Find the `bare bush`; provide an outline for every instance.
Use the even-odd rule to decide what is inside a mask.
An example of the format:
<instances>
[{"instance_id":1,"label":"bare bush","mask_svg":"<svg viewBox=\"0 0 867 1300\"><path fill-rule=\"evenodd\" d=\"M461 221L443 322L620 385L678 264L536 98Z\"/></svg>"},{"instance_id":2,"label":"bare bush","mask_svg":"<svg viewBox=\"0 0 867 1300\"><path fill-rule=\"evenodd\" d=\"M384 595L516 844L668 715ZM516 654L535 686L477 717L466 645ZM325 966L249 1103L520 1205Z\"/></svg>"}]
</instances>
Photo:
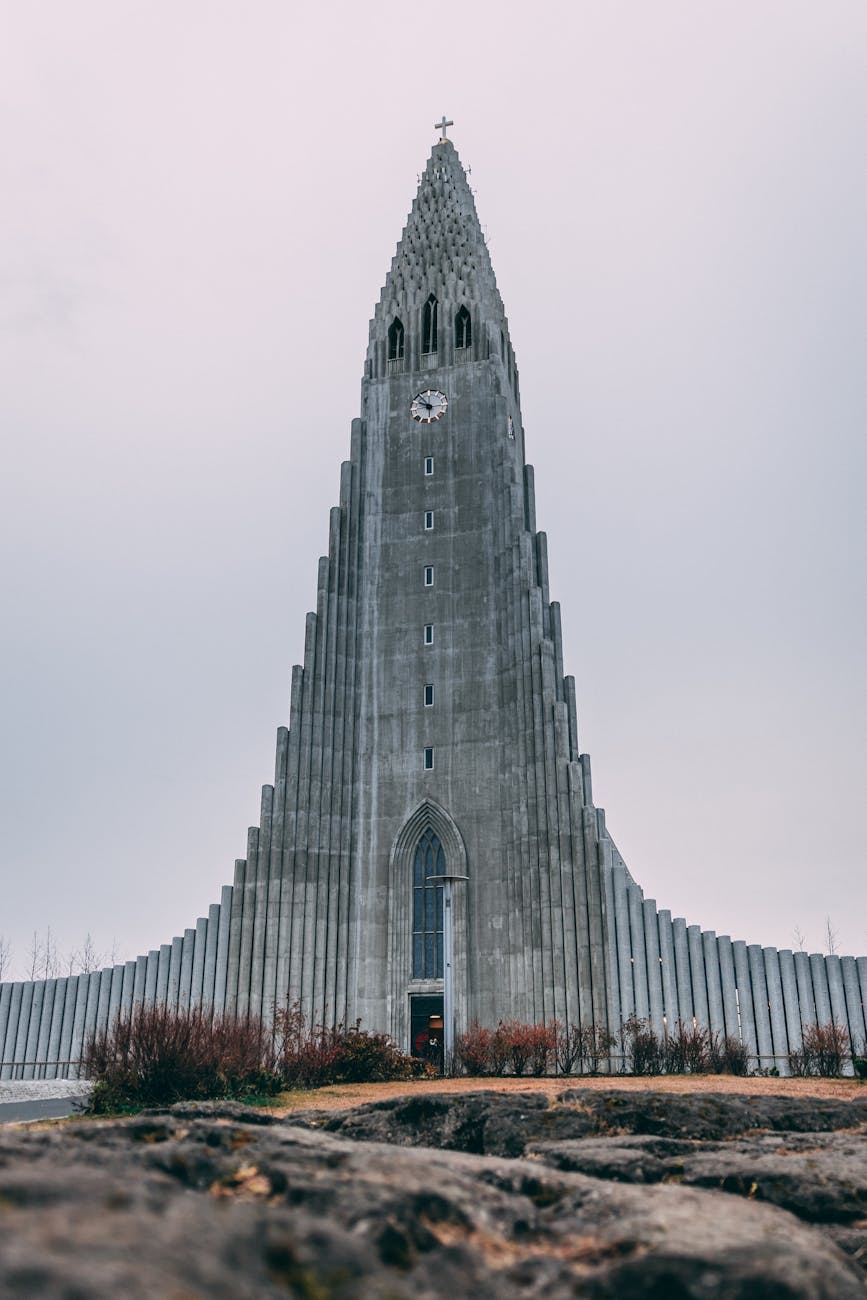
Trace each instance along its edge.
<instances>
[{"instance_id":1,"label":"bare bush","mask_svg":"<svg viewBox=\"0 0 867 1300\"><path fill-rule=\"evenodd\" d=\"M802 1032L802 1047L788 1054L788 1063L792 1074L800 1076L840 1077L846 1063L853 1057L852 1047L848 1032L833 1020L824 1025L815 1024L805 1027Z\"/></svg>"}]
</instances>

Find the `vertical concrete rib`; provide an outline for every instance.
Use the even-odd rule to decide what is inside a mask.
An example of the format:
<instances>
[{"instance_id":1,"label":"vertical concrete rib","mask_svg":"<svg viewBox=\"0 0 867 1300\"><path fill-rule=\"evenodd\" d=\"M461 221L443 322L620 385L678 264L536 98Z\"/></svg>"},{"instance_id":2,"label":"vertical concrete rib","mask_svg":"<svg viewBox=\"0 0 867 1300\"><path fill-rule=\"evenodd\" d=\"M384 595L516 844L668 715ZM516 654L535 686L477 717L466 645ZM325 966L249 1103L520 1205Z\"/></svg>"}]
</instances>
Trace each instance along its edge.
<instances>
[{"instance_id":1,"label":"vertical concrete rib","mask_svg":"<svg viewBox=\"0 0 867 1300\"><path fill-rule=\"evenodd\" d=\"M34 981L29 1022L24 1043L22 1060L25 1064L20 1077L32 1080L35 1076L35 1064L42 1012L46 988L44 980Z\"/></svg>"},{"instance_id":2,"label":"vertical concrete rib","mask_svg":"<svg viewBox=\"0 0 867 1300\"><path fill-rule=\"evenodd\" d=\"M758 1048L759 1064L763 1069L775 1065L773 1042L771 1032L767 985L764 966L763 952L760 945L748 945L747 952L749 961Z\"/></svg>"},{"instance_id":3,"label":"vertical concrete rib","mask_svg":"<svg viewBox=\"0 0 867 1300\"><path fill-rule=\"evenodd\" d=\"M246 860L235 860L232 903L230 919L229 942L225 994L225 1011L232 1016L238 1011L238 993L241 938L243 924L246 872Z\"/></svg>"},{"instance_id":4,"label":"vertical concrete rib","mask_svg":"<svg viewBox=\"0 0 867 1300\"><path fill-rule=\"evenodd\" d=\"M195 1007L201 1005L203 998L205 956L207 941L208 919L203 917L197 919L194 935L189 1003L190 1007Z\"/></svg>"},{"instance_id":5,"label":"vertical concrete rib","mask_svg":"<svg viewBox=\"0 0 867 1300\"><path fill-rule=\"evenodd\" d=\"M864 1013L865 1023L867 1025L867 957L860 957L856 959L856 968L858 973L858 977L862 1008ZM855 1045L860 1054L867 1056L867 1034L865 1034L865 1039L859 1044Z\"/></svg>"},{"instance_id":6,"label":"vertical concrete rib","mask_svg":"<svg viewBox=\"0 0 867 1300\"><path fill-rule=\"evenodd\" d=\"M157 987L160 956L160 951L157 949L148 951L146 962L145 989L144 1001L146 1006L153 1006L157 1001Z\"/></svg>"},{"instance_id":7,"label":"vertical concrete rib","mask_svg":"<svg viewBox=\"0 0 867 1300\"><path fill-rule=\"evenodd\" d=\"M105 968L100 972L99 981L99 991L97 1009L96 1028L98 1032L105 1032L108 1026L114 968Z\"/></svg>"},{"instance_id":8,"label":"vertical concrete rib","mask_svg":"<svg viewBox=\"0 0 867 1300\"><path fill-rule=\"evenodd\" d=\"M697 1028L701 1030L709 1029L708 1001L701 930L697 924L687 927L690 973L692 986L694 1014Z\"/></svg>"},{"instance_id":9,"label":"vertical concrete rib","mask_svg":"<svg viewBox=\"0 0 867 1300\"><path fill-rule=\"evenodd\" d=\"M12 991L6 1030L5 1042L2 1055L3 1066L0 1075L0 1079L9 1081L13 1076L13 1064L16 1060L15 1046L17 1037L24 987L23 983L17 982L12 985Z\"/></svg>"},{"instance_id":10,"label":"vertical concrete rib","mask_svg":"<svg viewBox=\"0 0 867 1300\"><path fill-rule=\"evenodd\" d=\"M264 948L262 1003L263 1015L271 1022L277 998L276 987L280 918L280 901L282 881L287 773L288 729L282 725L277 731L275 762L275 772L269 856L267 913ZM213 991L213 978L210 985Z\"/></svg>"},{"instance_id":11,"label":"vertical concrete rib","mask_svg":"<svg viewBox=\"0 0 867 1300\"><path fill-rule=\"evenodd\" d=\"M110 1029L121 1006L125 965L115 965L112 970L109 986L109 1000L106 1018L106 1024Z\"/></svg>"},{"instance_id":12,"label":"vertical concrete rib","mask_svg":"<svg viewBox=\"0 0 867 1300\"><path fill-rule=\"evenodd\" d=\"M250 967L249 1000L248 1004L250 1015L262 1016L263 1009L264 975L267 922L274 788L270 785L264 785L261 790L260 825L257 840L257 878L253 922Z\"/></svg>"},{"instance_id":13,"label":"vertical concrete rib","mask_svg":"<svg viewBox=\"0 0 867 1300\"><path fill-rule=\"evenodd\" d=\"M183 932L181 947L181 960L178 993L178 1008L183 1012L189 1011L190 1006L194 953L196 934L196 929L189 927Z\"/></svg>"},{"instance_id":14,"label":"vertical concrete rib","mask_svg":"<svg viewBox=\"0 0 867 1300\"><path fill-rule=\"evenodd\" d=\"M856 962L852 956L844 956L839 960L844 990L850 1037L853 1050L856 1054L865 1037L865 1019L861 999Z\"/></svg>"},{"instance_id":15,"label":"vertical concrete rib","mask_svg":"<svg viewBox=\"0 0 867 1300\"><path fill-rule=\"evenodd\" d=\"M809 956L816 1013L816 1023L820 1026L824 1026L830 1023L832 1019L832 1013L825 959L822 954L814 953Z\"/></svg>"},{"instance_id":16,"label":"vertical concrete rib","mask_svg":"<svg viewBox=\"0 0 867 1300\"><path fill-rule=\"evenodd\" d=\"M832 1015L834 1023L843 1028L848 1034L849 1030L845 993L842 976L840 958L835 955L828 955L825 960ZM851 1075L853 1071L851 1060L844 1067L844 1073Z\"/></svg>"},{"instance_id":17,"label":"vertical concrete rib","mask_svg":"<svg viewBox=\"0 0 867 1300\"><path fill-rule=\"evenodd\" d=\"M132 996L132 1008L140 1006L144 1003L147 980L148 954L142 954L135 959L135 971Z\"/></svg>"},{"instance_id":18,"label":"vertical concrete rib","mask_svg":"<svg viewBox=\"0 0 867 1300\"><path fill-rule=\"evenodd\" d=\"M184 936L175 936L172 940L170 947L170 953L166 1003L170 1011L177 1011L179 1007L179 997L181 985L181 973L183 958Z\"/></svg>"},{"instance_id":19,"label":"vertical concrete rib","mask_svg":"<svg viewBox=\"0 0 867 1300\"><path fill-rule=\"evenodd\" d=\"M295 883L295 851L300 790L299 786L301 718L304 692L304 676L302 667L295 665L292 670L285 807L283 830L283 846L280 868L280 891L274 1000L278 1006L289 1000L289 986L291 967L291 947L293 935L293 902Z\"/></svg>"},{"instance_id":20,"label":"vertical concrete rib","mask_svg":"<svg viewBox=\"0 0 867 1300\"><path fill-rule=\"evenodd\" d=\"M635 1013L639 1019L646 1021L650 1015L647 968L644 934L643 900L640 888L631 882L627 887L627 899L634 997Z\"/></svg>"},{"instance_id":21,"label":"vertical concrete rib","mask_svg":"<svg viewBox=\"0 0 867 1300\"><path fill-rule=\"evenodd\" d=\"M213 1009L214 1003L216 975L217 948L221 909L219 904L210 904L205 926L205 932L201 992L201 1002L204 1007Z\"/></svg>"},{"instance_id":22,"label":"vertical concrete rib","mask_svg":"<svg viewBox=\"0 0 867 1300\"><path fill-rule=\"evenodd\" d=\"M607 953L608 1001L609 1014L608 1019L608 1031L611 1036L616 1036L624 1019L620 998L619 957L616 939L615 906L613 872L610 868L603 872L603 882L605 909L609 922L608 928ZM592 1014L588 1023L592 1025Z\"/></svg>"},{"instance_id":23,"label":"vertical concrete rib","mask_svg":"<svg viewBox=\"0 0 867 1300\"><path fill-rule=\"evenodd\" d=\"M77 1002L81 994L82 976L71 976L67 978L58 1052L58 1065L56 1077L68 1077L77 1073L71 1065L72 1049Z\"/></svg>"},{"instance_id":24,"label":"vertical concrete rib","mask_svg":"<svg viewBox=\"0 0 867 1300\"><path fill-rule=\"evenodd\" d=\"M664 1005L659 944L659 937L656 902L652 899L646 899L643 903L644 946L646 958L648 989L649 1016L652 1029L659 1037L664 1033Z\"/></svg>"},{"instance_id":25,"label":"vertical concrete rib","mask_svg":"<svg viewBox=\"0 0 867 1300\"><path fill-rule=\"evenodd\" d=\"M756 1028L751 972L748 951L744 941L738 940L732 942L732 948L736 981L741 1040L747 1047L751 1056L758 1060L759 1049Z\"/></svg>"},{"instance_id":26,"label":"vertical concrete rib","mask_svg":"<svg viewBox=\"0 0 867 1300\"><path fill-rule=\"evenodd\" d=\"M810 959L806 952L800 951L794 954L794 964L797 986L799 1013L799 1027L802 1034L804 1028L815 1024L817 1020Z\"/></svg>"},{"instance_id":27,"label":"vertical concrete rib","mask_svg":"<svg viewBox=\"0 0 867 1300\"><path fill-rule=\"evenodd\" d=\"M738 1011L737 985L734 964L731 936L717 936L717 957L719 962L721 991L726 1035L738 1040L740 1039L740 1027Z\"/></svg>"},{"instance_id":28,"label":"vertical concrete rib","mask_svg":"<svg viewBox=\"0 0 867 1300\"><path fill-rule=\"evenodd\" d=\"M75 981L75 1000L68 1043L66 1041L66 1028L64 1028L62 1047L62 1053L69 1062L70 1077L81 1077L80 1063L85 1036L87 1032L88 1009L93 985L93 975L89 973L79 975Z\"/></svg>"},{"instance_id":29,"label":"vertical concrete rib","mask_svg":"<svg viewBox=\"0 0 867 1300\"><path fill-rule=\"evenodd\" d=\"M165 1007L168 1003L169 980L172 952L172 944L164 944L160 946L157 971L156 1004L161 1007Z\"/></svg>"},{"instance_id":30,"label":"vertical concrete rib","mask_svg":"<svg viewBox=\"0 0 867 1300\"><path fill-rule=\"evenodd\" d=\"M788 1061L789 1047L786 1026L781 977L777 948L768 947L763 949L763 960L769 1007L769 1014L775 1064L782 1075L789 1075Z\"/></svg>"},{"instance_id":31,"label":"vertical concrete rib","mask_svg":"<svg viewBox=\"0 0 867 1300\"><path fill-rule=\"evenodd\" d=\"M61 1077L58 1073L60 1056L62 1028L66 1005L67 988L69 981L68 977L57 978L52 1008L52 1013L47 1046L47 1058L48 1064L44 1077L50 1079ZM0 1012L0 1043L2 1043L2 1012Z\"/></svg>"},{"instance_id":32,"label":"vertical concrete rib","mask_svg":"<svg viewBox=\"0 0 867 1300\"><path fill-rule=\"evenodd\" d=\"M662 909L657 914L657 921L659 941L660 968L662 987L664 1026L666 1033L673 1032L680 1017L678 1002L672 922L670 910Z\"/></svg>"},{"instance_id":33,"label":"vertical concrete rib","mask_svg":"<svg viewBox=\"0 0 867 1300\"><path fill-rule=\"evenodd\" d=\"M627 882L625 868L615 867L610 871L613 878L616 938L620 995L620 1005L621 1017L624 1022L635 1014L635 997L633 981L627 891Z\"/></svg>"},{"instance_id":34,"label":"vertical concrete rib","mask_svg":"<svg viewBox=\"0 0 867 1300\"><path fill-rule=\"evenodd\" d=\"M688 1031L692 1029L695 1012L694 1007L690 967L689 944L685 919L676 917L672 922L672 926L678 1006L678 1019Z\"/></svg>"},{"instance_id":35,"label":"vertical concrete rib","mask_svg":"<svg viewBox=\"0 0 867 1300\"><path fill-rule=\"evenodd\" d=\"M250 987L252 964L253 942L258 883L258 861L259 827L248 827L246 865L243 895L243 905L238 972L237 1013L240 1017L247 1015L250 1009Z\"/></svg>"},{"instance_id":36,"label":"vertical concrete rib","mask_svg":"<svg viewBox=\"0 0 867 1300\"><path fill-rule=\"evenodd\" d=\"M717 941L715 931L702 931L702 938L705 976L707 992L709 1025L712 1034L725 1036L725 1022Z\"/></svg>"},{"instance_id":37,"label":"vertical concrete rib","mask_svg":"<svg viewBox=\"0 0 867 1300\"><path fill-rule=\"evenodd\" d=\"M51 1032L55 998L57 993L57 978L46 980L44 990L34 1057L35 1064L34 1071L34 1078L43 1079L47 1077L47 1063L50 1058L49 1053L49 1043Z\"/></svg>"},{"instance_id":38,"label":"vertical concrete rib","mask_svg":"<svg viewBox=\"0 0 867 1300\"><path fill-rule=\"evenodd\" d=\"M794 1051L801 1047L801 1015L796 972L792 950L782 950L778 953L787 1038L790 1051Z\"/></svg>"},{"instance_id":39,"label":"vertical concrete rib","mask_svg":"<svg viewBox=\"0 0 867 1300\"><path fill-rule=\"evenodd\" d=\"M2 1078L2 1067L5 1063L5 1038L8 1025L10 1008L12 997L13 987L11 983L0 984L0 1078Z\"/></svg>"},{"instance_id":40,"label":"vertical concrete rib","mask_svg":"<svg viewBox=\"0 0 867 1300\"><path fill-rule=\"evenodd\" d=\"M214 1014L221 1017L228 1010L227 1001L228 976L231 958L231 927L234 910L234 886L223 886L221 896L215 968L214 993Z\"/></svg>"}]
</instances>

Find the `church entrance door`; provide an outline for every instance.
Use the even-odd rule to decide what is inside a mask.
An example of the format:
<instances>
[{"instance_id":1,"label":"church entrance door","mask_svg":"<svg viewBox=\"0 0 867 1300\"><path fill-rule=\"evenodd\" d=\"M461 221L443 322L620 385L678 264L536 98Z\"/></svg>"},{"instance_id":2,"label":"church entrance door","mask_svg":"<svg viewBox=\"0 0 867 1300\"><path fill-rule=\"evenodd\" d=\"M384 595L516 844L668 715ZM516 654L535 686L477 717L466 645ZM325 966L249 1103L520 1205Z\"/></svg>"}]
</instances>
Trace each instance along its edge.
<instances>
[{"instance_id":1,"label":"church entrance door","mask_svg":"<svg viewBox=\"0 0 867 1300\"><path fill-rule=\"evenodd\" d=\"M443 1065L443 1017L444 1001L442 995L410 995L410 1019L411 1025L410 1050L413 1057L427 1061L442 1073Z\"/></svg>"}]
</instances>

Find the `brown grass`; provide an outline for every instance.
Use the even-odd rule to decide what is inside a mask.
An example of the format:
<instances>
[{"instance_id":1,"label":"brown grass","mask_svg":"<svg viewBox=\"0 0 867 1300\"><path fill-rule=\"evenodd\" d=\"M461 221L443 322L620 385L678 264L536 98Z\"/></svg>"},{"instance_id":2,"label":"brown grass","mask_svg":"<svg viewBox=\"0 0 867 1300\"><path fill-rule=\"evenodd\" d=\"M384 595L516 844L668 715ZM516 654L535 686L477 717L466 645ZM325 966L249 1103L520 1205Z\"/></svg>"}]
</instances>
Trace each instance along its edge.
<instances>
[{"instance_id":1,"label":"brown grass","mask_svg":"<svg viewBox=\"0 0 867 1300\"><path fill-rule=\"evenodd\" d=\"M740 1078L729 1075L695 1075L646 1078L612 1076L578 1077L567 1081L562 1078L452 1078L371 1084L336 1085L308 1091L295 1091L278 1095L268 1105L278 1116L301 1110L329 1111L347 1109L366 1103L399 1096L416 1096L422 1093L463 1093L480 1091L513 1092L542 1092L553 1098L571 1088L598 1090L649 1091L661 1093L725 1093L751 1096L780 1096L848 1100L865 1095L865 1083L855 1079L788 1078Z\"/></svg>"}]
</instances>

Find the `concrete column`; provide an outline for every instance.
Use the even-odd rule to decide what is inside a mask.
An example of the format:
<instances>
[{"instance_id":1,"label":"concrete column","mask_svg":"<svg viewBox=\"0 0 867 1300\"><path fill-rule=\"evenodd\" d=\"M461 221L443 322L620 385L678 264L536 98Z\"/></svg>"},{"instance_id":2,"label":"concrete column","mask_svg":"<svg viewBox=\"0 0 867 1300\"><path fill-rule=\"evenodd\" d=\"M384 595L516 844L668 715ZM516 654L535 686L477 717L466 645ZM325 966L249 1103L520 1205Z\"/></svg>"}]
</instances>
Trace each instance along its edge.
<instances>
[{"instance_id":1,"label":"concrete column","mask_svg":"<svg viewBox=\"0 0 867 1300\"><path fill-rule=\"evenodd\" d=\"M828 955L825 960L832 1014L835 1023L849 1033L849 1026L840 959L837 955ZM844 1065L844 1074L852 1075L854 1071L850 1060Z\"/></svg>"},{"instance_id":2,"label":"concrete column","mask_svg":"<svg viewBox=\"0 0 867 1300\"><path fill-rule=\"evenodd\" d=\"M780 974L787 1035L790 1051L798 1050L802 1044L800 1005L794 958L791 950L780 950L779 955Z\"/></svg>"},{"instance_id":3,"label":"concrete column","mask_svg":"<svg viewBox=\"0 0 867 1300\"><path fill-rule=\"evenodd\" d=\"M707 990L709 1026L712 1033L724 1038L725 1032L725 1023L722 996L720 971L716 935L714 931L703 931L701 936L704 960L704 967Z\"/></svg>"},{"instance_id":4,"label":"concrete column","mask_svg":"<svg viewBox=\"0 0 867 1300\"><path fill-rule=\"evenodd\" d=\"M144 1002L146 1006L154 1006L158 999L157 985L160 962L160 949L148 951L146 962L145 985Z\"/></svg>"},{"instance_id":5,"label":"concrete column","mask_svg":"<svg viewBox=\"0 0 867 1300\"><path fill-rule=\"evenodd\" d=\"M227 1009L227 980L230 952L231 925L234 907L232 886L224 886L221 895L219 923L217 937L217 948L215 970L214 999L214 1013L221 1016Z\"/></svg>"},{"instance_id":6,"label":"concrete column","mask_svg":"<svg viewBox=\"0 0 867 1300\"><path fill-rule=\"evenodd\" d=\"M735 974L732 942L729 936L717 936L717 953L720 971L721 992L726 1035L740 1041L740 1024L738 1011L737 983Z\"/></svg>"},{"instance_id":7,"label":"concrete column","mask_svg":"<svg viewBox=\"0 0 867 1300\"><path fill-rule=\"evenodd\" d=\"M801 1033L805 1027L816 1023L816 1010L810 959L807 953L800 951L793 954L795 973L797 984L799 1012L799 1022Z\"/></svg>"},{"instance_id":8,"label":"concrete column","mask_svg":"<svg viewBox=\"0 0 867 1300\"><path fill-rule=\"evenodd\" d=\"M65 1016L61 1039L61 1058L67 1061L68 1077L77 1078L82 1074L78 1066L86 1019L86 1011L90 980L89 975L81 974L74 978L74 1000L69 1021Z\"/></svg>"},{"instance_id":9,"label":"concrete column","mask_svg":"<svg viewBox=\"0 0 867 1300\"><path fill-rule=\"evenodd\" d=\"M832 1019L832 1013L825 962L823 954L814 953L809 956L811 970L816 1014L816 1023L822 1027L830 1023Z\"/></svg>"},{"instance_id":10,"label":"concrete column","mask_svg":"<svg viewBox=\"0 0 867 1300\"><path fill-rule=\"evenodd\" d=\"M35 1047L35 1059L38 1064L33 1077L43 1079L47 1077L47 1062L49 1058L49 1044L55 999L57 991L58 979L50 979L45 982L37 1039Z\"/></svg>"},{"instance_id":11,"label":"concrete column","mask_svg":"<svg viewBox=\"0 0 867 1300\"><path fill-rule=\"evenodd\" d=\"M168 998L169 979L172 951L172 944L164 944L160 946L157 973L156 1000L157 1006L166 1006Z\"/></svg>"},{"instance_id":12,"label":"concrete column","mask_svg":"<svg viewBox=\"0 0 867 1300\"><path fill-rule=\"evenodd\" d=\"M637 885L630 884L627 889L627 899L632 960L633 984L636 1016L645 1021L649 1018L650 1012L648 990L648 980L644 933L643 901L641 891Z\"/></svg>"},{"instance_id":13,"label":"concrete column","mask_svg":"<svg viewBox=\"0 0 867 1300\"><path fill-rule=\"evenodd\" d=\"M75 1077L77 1072L70 1064L72 1057L71 1048L75 1026L75 1019L79 999L82 995L82 976L70 976L67 981L58 1053L59 1063L56 1077Z\"/></svg>"},{"instance_id":14,"label":"concrete column","mask_svg":"<svg viewBox=\"0 0 867 1300\"><path fill-rule=\"evenodd\" d=\"M701 930L698 925L687 926L687 934L694 1009L697 1028L702 1030L709 1029L708 999Z\"/></svg>"},{"instance_id":15,"label":"concrete column","mask_svg":"<svg viewBox=\"0 0 867 1300\"><path fill-rule=\"evenodd\" d=\"M192 928L186 928L181 941L181 960L178 993L178 1010L185 1012L189 1010L192 984L192 975L196 930Z\"/></svg>"},{"instance_id":16,"label":"concrete column","mask_svg":"<svg viewBox=\"0 0 867 1300\"><path fill-rule=\"evenodd\" d=\"M626 871L622 868L616 867L611 869L614 891L615 919L620 995L621 1020L626 1020L635 1013L635 1000L634 995L627 895Z\"/></svg>"},{"instance_id":17,"label":"concrete column","mask_svg":"<svg viewBox=\"0 0 867 1300\"><path fill-rule=\"evenodd\" d=\"M68 981L67 977L60 977L56 982L47 1050L47 1058L49 1062L55 1062L46 1069L45 1077L51 1079L63 1076L56 1063L60 1057L61 1032L65 1011ZM0 1042L2 1042L2 1023L0 1023Z\"/></svg>"},{"instance_id":18,"label":"concrete column","mask_svg":"<svg viewBox=\"0 0 867 1300\"><path fill-rule=\"evenodd\" d=\"M100 981L100 972L90 972L84 979L86 986L86 997L81 1035L77 1042L73 1043L73 1055L79 1058L83 1056L87 1046L97 1029L97 1021Z\"/></svg>"},{"instance_id":19,"label":"concrete column","mask_svg":"<svg viewBox=\"0 0 867 1300\"><path fill-rule=\"evenodd\" d=\"M247 863L245 859L235 859L234 877L230 923L225 993L225 1012L234 1015L238 1009L238 988L240 965L240 954L243 920ZM293 928L297 918L293 918Z\"/></svg>"},{"instance_id":20,"label":"concrete column","mask_svg":"<svg viewBox=\"0 0 867 1300\"><path fill-rule=\"evenodd\" d=\"M748 1046L751 1056L758 1058L758 1042L753 1004L753 997L749 958L745 941L733 941L732 945L738 1000L738 1010L741 1029L741 1039Z\"/></svg>"},{"instance_id":21,"label":"concrete column","mask_svg":"<svg viewBox=\"0 0 867 1300\"><path fill-rule=\"evenodd\" d=\"M127 1018L131 1012L134 1000L134 994L138 963L137 960L129 960L124 964L121 996L120 1013Z\"/></svg>"},{"instance_id":22,"label":"concrete column","mask_svg":"<svg viewBox=\"0 0 867 1300\"><path fill-rule=\"evenodd\" d=\"M177 1011L179 1007L179 995L181 980L181 972L183 957L183 947L184 941L183 936L174 936L170 947L169 968L166 1001L166 1005L170 1011Z\"/></svg>"},{"instance_id":23,"label":"concrete column","mask_svg":"<svg viewBox=\"0 0 867 1300\"><path fill-rule=\"evenodd\" d=\"M11 994L2 1059L3 1064L0 1073L0 1079L9 1081L13 1076L13 1064L16 1059L15 1050L24 986L21 982L16 982L11 987Z\"/></svg>"},{"instance_id":24,"label":"concrete column","mask_svg":"<svg viewBox=\"0 0 867 1300\"><path fill-rule=\"evenodd\" d=\"M764 1069L776 1064L773 1059L774 1054L763 953L761 945L748 945L747 952L749 961L759 1058L759 1065Z\"/></svg>"},{"instance_id":25,"label":"concrete column","mask_svg":"<svg viewBox=\"0 0 867 1300\"><path fill-rule=\"evenodd\" d=\"M0 984L0 1077L2 1077L2 1067L5 1061L5 1039L8 1022L13 987L11 983Z\"/></svg>"},{"instance_id":26,"label":"concrete column","mask_svg":"<svg viewBox=\"0 0 867 1300\"><path fill-rule=\"evenodd\" d=\"M683 918L675 918L672 923L673 940L678 1003L678 1019L689 1032L693 1028L694 1009L689 954L689 947L686 923Z\"/></svg>"},{"instance_id":27,"label":"concrete column","mask_svg":"<svg viewBox=\"0 0 867 1300\"><path fill-rule=\"evenodd\" d=\"M647 966L649 1013L652 1027L657 1036L662 1036L664 1031L664 1009L656 902L651 899L643 902L644 944Z\"/></svg>"},{"instance_id":28,"label":"concrete column","mask_svg":"<svg viewBox=\"0 0 867 1300\"><path fill-rule=\"evenodd\" d=\"M207 942L208 919L204 917L197 918L194 937L189 1004L193 1007L201 1005L203 997L205 953Z\"/></svg>"},{"instance_id":29,"label":"concrete column","mask_svg":"<svg viewBox=\"0 0 867 1300\"><path fill-rule=\"evenodd\" d=\"M865 1017L865 1021L867 1021L867 957L858 957L856 961L861 999ZM867 1041L862 1045L864 1054L867 1054Z\"/></svg>"},{"instance_id":30,"label":"concrete column","mask_svg":"<svg viewBox=\"0 0 867 1300\"><path fill-rule=\"evenodd\" d=\"M787 1037L780 968L777 950L773 946L763 949L763 958L769 1005L769 1014L773 1047L775 1059L774 1063L782 1075L789 1075L788 1058L789 1045Z\"/></svg>"},{"instance_id":31,"label":"concrete column","mask_svg":"<svg viewBox=\"0 0 867 1300\"><path fill-rule=\"evenodd\" d=\"M115 1019L120 1009L122 1001L123 985L125 973L125 965L117 965L112 968L110 983L109 1002L106 1024L109 1031L113 1027Z\"/></svg>"},{"instance_id":32,"label":"concrete column","mask_svg":"<svg viewBox=\"0 0 867 1300\"><path fill-rule=\"evenodd\" d=\"M145 1000L147 983L148 955L141 955L136 958L132 1001L134 1006L141 1006Z\"/></svg>"},{"instance_id":33,"label":"concrete column","mask_svg":"<svg viewBox=\"0 0 867 1300\"><path fill-rule=\"evenodd\" d=\"M671 1032L675 1029L679 1016L672 922L670 910L664 909L657 913L660 963L663 1003L663 1012L666 1032Z\"/></svg>"},{"instance_id":34,"label":"concrete column","mask_svg":"<svg viewBox=\"0 0 867 1300\"><path fill-rule=\"evenodd\" d=\"M26 1059L26 1048L30 1022L30 1014L32 1006L35 986L33 981L28 981L23 986L17 1033L13 1060L14 1064L12 1078L19 1079L23 1078L23 1068L22 1064Z\"/></svg>"},{"instance_id":35,"label":"concrete column","mask_svg":"<svg viewBox=\"0 0 867 1300\"><path fill-rule=\"evenodd\" d=\"M613 878L610 869L603 872L603 881L607 927L607 974L608 1030L609 1034L616 1037L619 1032L623 1019L620 1002L619 971L619 956L617 948Z\"/></svg>"},{"instance_id":36,"label":"concrete column","mask_svg":"<svg viewBox=\"0 0 867 1300\"><path fill-rule=\"evenodd\" d=\"M856 962L852 956L845 956L840 959L840 964L852 1047L855 1054L862 1054L865 1041L865 1016L862 1004Z\"/></svg>"},{"instance_id":37,"label":"concrete column","mask_svg":"<svg viewBox=\"0 0 867 1300\"><path fill-rule=\"evenodd\" d=\"M34 981L29 1023L24 1044L22 1061L26 1062L19 1077L29 1080L37 1077L35 1063L45 991L45 980Z\"/></svg>"},{"instance_id":38,"label":"concrete column","mask_svg":"<svg viewBox=\"0 0 867 1300\"><path fill-rule=\"evenodd\" d=\"M109 1026L109 1012L111 997L112 982L114 973L114 968L104 968L99 974L99 992L97 1005L96 1032L106 1031Z\"/></svg>"},{"instance_id":39,"label":"concrete column","mask_svg":"<svg viewBox=\"0 0 867 1300\"><path fill-rule=\"evenodd\" d=\"M202 975L202 1005L213 1010L215 985L218 935L220 918L220 909L219 904L211 904L209 909L206 925L204 951L204 961Z\"/></svg>"}]
</instances>

